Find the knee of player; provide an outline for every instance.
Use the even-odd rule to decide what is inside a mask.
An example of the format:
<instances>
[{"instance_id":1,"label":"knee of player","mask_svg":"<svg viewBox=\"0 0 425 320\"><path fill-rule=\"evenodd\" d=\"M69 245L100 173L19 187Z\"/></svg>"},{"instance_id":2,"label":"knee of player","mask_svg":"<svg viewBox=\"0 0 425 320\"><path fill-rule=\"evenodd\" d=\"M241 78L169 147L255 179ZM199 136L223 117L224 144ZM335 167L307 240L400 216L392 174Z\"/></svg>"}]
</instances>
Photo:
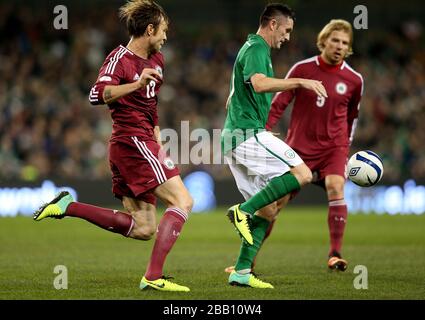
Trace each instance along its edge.
<instances>
[{"instance_id":1,"label":"knee of player","mask_svg":"<svg viewBox=\"0 0 425 320\"><path fill-rule=\"evenodd\" d=\"M147 224L146 225L138 226L134 227L132 231L132 236L137 239L146 241L152 239L153 236L155 235L156 229L155 225Z\"/></svg>"},{"instance_id":2,"label":"knee of player","mask_svg":"<svg viewBox=\"0 0 425 320\"><path fill-rule=\"evenodd\" d=\"M193 199L188 192L187 194L186 194L175 199L175 203L172 205L184 210L189 215L193 207Z\"/></svg>"},{"instance_id":3,"label":"knee of player","mask_svg":"<svg viewBox=\"0 0 425 320\"><path fill-rule=\"evenodd\" d=\"M338 199L344 198L344 186L334 185L336 186L327 186L326 190L328 195L329 200Z\"/></svg>"},{"instance_id":4,"label":"knee of player","mask_svg":"<svg viewBox=\"0 0 425 320\"><path fill-rule=\"evenodd\" d=\"M192 197L191 197L189 193L185 198L182 204L182 209L186 211L184 212L187 212L187 214L191 214L190 213L193 207L194 202Z\"/></svg>"},{"instance_id":5,"label":"knee of player","mask_svg":"<svg viewBox=\"0 0 425 320\"><path fill-rule=\"evenodd\" d=\"M192 196L189 195L189 198L187 200L186 207L186 211L188 214L192 211L193 205L193 200Z\"/></svg>"},{"instance_id":6,"label":"knee of player","mask_svg":"<svg viewBox=\"0 0 425 320\"><path fill-rule=\"evenodd\" d=\"M304 185L307 184L311 183L313 178L313 175L310 169L308 169L305 174L304 177Z\"/></svg>"},{"instance_id":7,"label":"knee of player","mask_svg":"<svg viewBox=\"0 0 425 320\"><path fill-rule=\"evenodd\" d=\"M303 167L298 168L297 172L295 173L294 174L298 181L301 186L303 186L312 182L313 176L311 170L305 165L301 166Z\"/></svg>"}]
</instances>

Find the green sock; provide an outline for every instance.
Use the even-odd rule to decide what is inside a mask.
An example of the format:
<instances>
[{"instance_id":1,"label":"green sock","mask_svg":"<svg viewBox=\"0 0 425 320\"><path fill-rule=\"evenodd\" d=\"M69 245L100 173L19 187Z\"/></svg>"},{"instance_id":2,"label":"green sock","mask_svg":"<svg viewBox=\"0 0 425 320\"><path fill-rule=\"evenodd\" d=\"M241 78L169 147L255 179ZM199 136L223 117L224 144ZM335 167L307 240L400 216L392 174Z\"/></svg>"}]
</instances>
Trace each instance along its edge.
<instances>
[{"instance_id":1,"label":"green sock","mask_svg":"<svg viewBox=\"0 0 425 320\"><path fill-rule=\"evenodd\" d=\"M261 246L267 230L270 224L269 221L261 217L255 215L251 221L251 231L253 239L253 245L249 245L246 241L242 241L240 252L235 268L236 271L250 269L253 261L258 252L258 251Z\"/></svg>"},{"instance_id":2,"label":"green sock","mask_svg":"<svg viewBox=\"0 0 425 320\"><path fill-rule=\"evenodd\" d=\"M240 205L241 210L252 215L258 210L270 204L288 194L293 191L300 189L300 185L298 181L293 174L289 172L281 176L273 178L266 187L257 193L252 197L248 200Z\"/></svg>"}]
</instances>

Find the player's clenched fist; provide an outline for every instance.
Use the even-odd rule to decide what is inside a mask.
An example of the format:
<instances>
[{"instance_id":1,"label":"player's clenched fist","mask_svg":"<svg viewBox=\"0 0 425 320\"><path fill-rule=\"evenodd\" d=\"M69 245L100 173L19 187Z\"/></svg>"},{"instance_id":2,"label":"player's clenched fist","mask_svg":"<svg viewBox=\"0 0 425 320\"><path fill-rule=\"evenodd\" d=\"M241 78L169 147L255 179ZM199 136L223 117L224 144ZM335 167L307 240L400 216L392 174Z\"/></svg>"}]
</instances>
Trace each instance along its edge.
<instances>
[{"instance_id":1,"label":"player's clenched fist","mask_svg":"<svg viewBox=\"0 0 425 320\"><path fill-rule=\"evenodd\" d=\"M140 77L137 81L139 88L147 87L145 86L152 80L156 82L158 82L158 80L162 79L162 75L156 70L152 68L144 68Z\"/></svg>"}]
</instances>

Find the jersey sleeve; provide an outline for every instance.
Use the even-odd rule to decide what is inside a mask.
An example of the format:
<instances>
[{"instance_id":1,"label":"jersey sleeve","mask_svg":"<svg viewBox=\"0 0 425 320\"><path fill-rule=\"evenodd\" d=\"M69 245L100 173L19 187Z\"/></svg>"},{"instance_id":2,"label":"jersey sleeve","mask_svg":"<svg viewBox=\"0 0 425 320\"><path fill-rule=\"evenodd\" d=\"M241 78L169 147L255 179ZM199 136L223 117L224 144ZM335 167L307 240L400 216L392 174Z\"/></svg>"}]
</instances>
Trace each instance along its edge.
<instances>
[{"instance_id":1,"label":"jersey sleeve","mask_svg":"<svg viewBox=\"0 0 425 320\"><path fill-rule=\"evenodd\" d=\"M243 65L243 76L244 82L249 83L252 76L256 74L262 74L267 75L268 70L267 61L269 61L268 53L261 46L254 44L246 50L244 57L241 61Z\"/></svg>"},{"instance_id":2,"label":"jersey sleeve","mask_svg":"<svg viewBox=\"0 0 425 320\"><path fill-rule=\"evenodd\" d=\"M295 95L295 90L289 90L287 91L280 92L275 95L272 101L271 108L269 114L268 120L266 124L266 129L271 130L277 123L286 109L293 99ZM297 72L297 67L292 67L288 72L285 79L291 78L298 77Z\"/></svg>"},{"instance_id":3,"label":"jersey sleeve","mask_svg":"<svg viewBox=\"0 0 425 320\"><path fill-rule=\"evenodd\" d=\"M110 55L105 61L99 72L97 80L90 90L89 100L92 105L101 105L105 104L103 97L103 93L106 85L119 85L124 77L124 68L122 64L122 59L118 59L115 55Z\"/></svg>"},{"instance_id":4,"label":"jersey sleeve","mask_svg":"<svg viewBox=\"0 0 425 320\"><path fill-rule=\"evenodd\" d=\"M363 82L363 78L360 78L360 80L358 84L357 84L350 101L348 107L348 113L347 117L348 127L348 136L350 144L350 146L353 140L355 131L357 124L358 116L360 108L360 103L363 92L363 88L364 86Z\"/></svg>"}]
</instances>

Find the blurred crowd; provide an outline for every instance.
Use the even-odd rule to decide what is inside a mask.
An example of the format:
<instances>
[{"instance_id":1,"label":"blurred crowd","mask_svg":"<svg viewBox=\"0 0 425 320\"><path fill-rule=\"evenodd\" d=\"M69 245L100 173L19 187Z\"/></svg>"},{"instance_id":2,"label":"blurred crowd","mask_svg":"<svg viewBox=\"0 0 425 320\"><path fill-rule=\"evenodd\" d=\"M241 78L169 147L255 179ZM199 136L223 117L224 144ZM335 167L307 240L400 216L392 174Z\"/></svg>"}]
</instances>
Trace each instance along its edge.
<instances>
[{"instance_id":1,"label":"blurred crowd","mask_svg":"<svg viewBox=\"0 0 425 320\"><path fill-rule=\"evenodd\" d=\"M120 43L125 45L128 40L124 27L119 22L114 8L79 14L78 19L70 17L69 30L54 30L50 12L35 14L31 9L23 7L17 10L11 5L1 5L0 10L0 180L35 180L46 177L60 177L76 179L98 179L110 177L107 155L107 144L111 131L111 122L107 106L90 106L88 99L89 91L107 54ZM354 54L347 62L365 77L365 90L361 105L360 116L352 151L370 149L381 155L384 160L386 181L395 181L409 177L421 180L425 179L425 129L421 124L425 123L425 55L423 28L419 21L409 20L386 30L355 31ZM171 25L167 43L163 49L166 61L165 80L159 99L159 115L161 128L174 128L180 136L181 121L189 121L190 129L205 128L212 134L213 130L222 128L225 116L225 104L229 91L229 82L234 59L247 34L255 31L242 26L237 30L230 30L222 25L211 25L189 32L180 30L177 25ZM298 25L290 42L273 55L276 76L284 77L291 65L297 61L317 54L315 43L317 30ZM181 171L185 173L201 168L210 172L219 179L231 176L225 165L181 165ZM280 124L281 137L285 134L289 112ZM192 146L199 141L190 141ZM210 154L211 159L218 154Z\"/></svg>"}]
</instances>

